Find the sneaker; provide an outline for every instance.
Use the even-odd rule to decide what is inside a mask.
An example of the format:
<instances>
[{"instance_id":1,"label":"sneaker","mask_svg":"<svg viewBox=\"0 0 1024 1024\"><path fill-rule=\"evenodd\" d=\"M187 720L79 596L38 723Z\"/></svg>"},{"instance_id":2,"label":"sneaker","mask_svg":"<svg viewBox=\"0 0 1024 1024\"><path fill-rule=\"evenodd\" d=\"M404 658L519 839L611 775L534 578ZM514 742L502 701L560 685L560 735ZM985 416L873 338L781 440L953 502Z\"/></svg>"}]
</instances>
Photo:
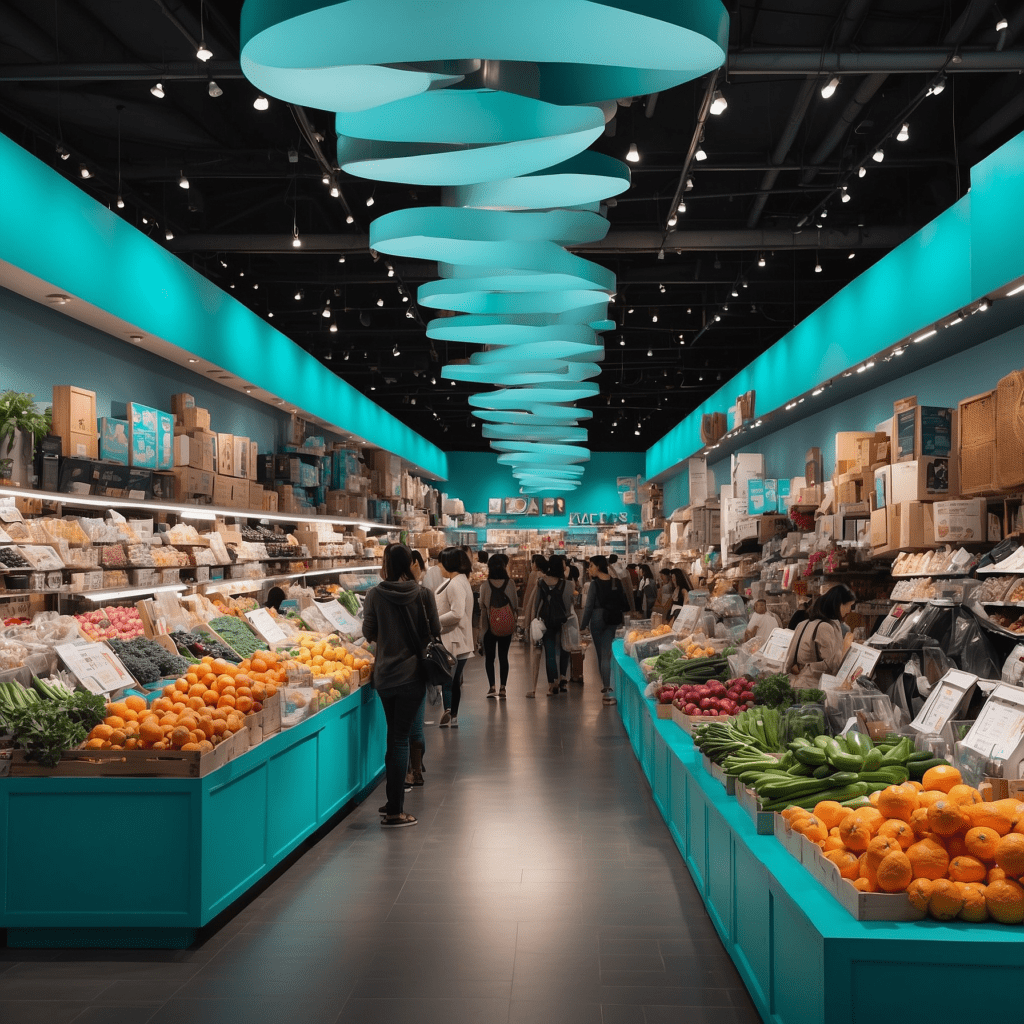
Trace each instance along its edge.
<instances>
[{"instance_id":1,"label":"sneaker","mask_svg":"<svg viewBox=\"0 0 1024 1024\"><path fill-rule=\"evenodd\" d=\"M604 706L613 706L617 704L616 698L612 695L612 691L610 689L603 698L602 702Z\"/></svg>"},{"instance_id":2,"label":"sneaker","mask_svg":"<svg viewBox=\"0 0 1024 1024\"><path fill-rule=\"evenodd\" d=\"M506 700L506 692L504 688L499 690L498 699L502 700Z\"/></svg>"},{"instance_id":3,"label":"sneaker","mask_svg":"<svg viewBox=\"0 0 1024 1024\"><path fill-rule=\"evenodd\" d=\"M457 729L459 725L457 717L450 717L450 728Z\"/></svg>"},{"instance_id":4,"label":"sneaker","mask_svg":"<svg viewBox=\"0 0 1024 1024\"><path fill-rule=\"evenodd\" d=\"M439 727L448 727L450 722L452 721L452 717L449 710L445 710L442 715L439 721Z\"/></svg>"},{"instance_id":5,"label":"sneaker","mask_svg":"<svg viewBox=\"0 0 1024 1024\"><path fill-rule=\"evenodd\" d=\"M497 696L496 690L492 688L487 691L486 697L490 699L495 699Z\"/></svg>"}]
</instances>

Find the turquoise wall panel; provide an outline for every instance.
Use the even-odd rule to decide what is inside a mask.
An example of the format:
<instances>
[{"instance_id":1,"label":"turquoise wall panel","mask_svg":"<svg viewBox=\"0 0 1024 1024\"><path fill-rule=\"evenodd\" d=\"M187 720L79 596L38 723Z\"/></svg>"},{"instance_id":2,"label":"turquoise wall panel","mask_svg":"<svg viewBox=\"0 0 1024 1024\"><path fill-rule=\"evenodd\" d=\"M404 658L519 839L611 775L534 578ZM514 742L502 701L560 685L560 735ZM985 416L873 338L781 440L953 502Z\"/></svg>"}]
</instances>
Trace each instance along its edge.
<instances>
[{"instance_id":1,"label":"turquoise wall panel","mask_svg":"<svg viewBox=\"0 0 1024 1024\"><path fill-rule=\"evenodd\" d=\"M735 937L735 945L732 954L743 970L746 983L756 1002L767 1006L770 994L772 965L771 944L764 938L770 934L771 897L767 878L760 862L751 855L744 844L737 842L734 846L734 892L733 933Z\"/></svg>"},{"instance_id":2,"label":"turquoise wall panel","mask_svg":"<svg viewBox=\"0 0 1024 1024\"><path fill-rule=\"evenodd\" d=\"M204 864L202 901L205 919L210 919L248 889L269 867L266 838L268 815L267 793L268 785L268 763L261 762L251 770L239 776L231 775L222 783L215 782L222 773L212 774L203 808L203 860Z\"/></svg>"},{"instance_id":3,"label":"turquoise wall panel","mask_svg":"<svg viewBox=\"0 0 1024 1024\"><path fill-rule=\"evenodd\" d=\"M668 811L665 816L674 840L685 860L687 853L687 835L686 824L688 817L687 801L688 789L686 780L688 776L673 751L669 750L669 787L670 799Z\"/></svg>"},{"instance_id":4,"label":"turquoise wall panel","mask_svg":"<svg viewBox=\"0 0 1024 1024\"><path fill-rule=\"evenodd\" d=\"M288 434L289 416L182 367L0 287L0 390L12 389L33 394L37 400L50 404L54 384L72 384L97 392L97 417L111 416L111 404L132 401L170 412L170 395L184 391L194 396L198 406L211 409L213 430L251 437L264 453L272 452Z\"/></svg>"},{"instance_id":5,"label":"turquoise wall panel","mask_svg":"<svg viewBox=\"0 0 1024 1024\"><path fill-rule=\"evenodd\" d=\"M165 792L148 786L137 792L122 779L117 786L105 790L82 784L73 792L10 792L4 817L7 857L3 880L3 921L12 925L65 921L71 924L98 924L128 917L146 925L187 923L191 909L189 867L193 860L189 823L193 797L172 781ZM175 884L137 885L125 891L107 886L106 881L151 865L158 850L164 864L175 866ZM75 836L96 836L92 844L74 845Z\"/></svg>"},{"instance_id":6,"label":"turquoise wall panel","mask_svg":"<svg viewBox=\"0 0 1024 1024\"><path fill-rule=\"evenodd\" d=\"M173 255L4 136L0 134L0 169L7 192L19 200L0 205L0 259L138 327L142 333L160 337L335 425L352 431L441 479L447 475L445 454L334 374L311 355Z\"/></svg>"},{"instance_id":7,"label":"turquoise wall panel","mask_svg":"<svg viewBox=\"0 0 1024 1024\"><path fill-rule=\"evenodd\" d=\"M664 816L670 811L670 756L668 747L659 729L656 725L654 735L654 753L653 757L654 767L652 792L656 803Z\"/></svg>"},{"instance_id":8,"label":"turquoise wall panel","mask_svg":"<svg viewBox=\"0 0 1024 1024\"><path fill-rule=\"evenodd\" d=\"M687 865L699 892L706 897L708 868L708 804L704 793L691 774L687 780L688 797L687 803L688 817L687 825L688 847L688 856Z\"/></svg>"},{"instance_id":9,"label":"turquoise wall panel","mask_svg":"<svg viewBox=\"0 0 1024 1024\"><path fill-rule=\"evenodd\" d=\"M707 886L705 900L721 936L731 941L734 937L733 920L733 872L732 831L727 822L713 808L709 808L707 816L707 839L708 863Z\"/></svg>"},{"instance_id":10,"label":"turquoise wall panel","mask_svg":"<svg viewBox=\"0 0 1024 1024\"><path fill-rule=\"evenodd\" d=\"M775 897L772 902L770 942L772 950L772 1009L786 1024L813 1024L827 1019L824 986L824 960L821 935L810 923L799 906L789 899Z\"/></svg>"},{"instance_id":11,"label":"turquoise wall panel","mask_svg":"<svg viewBox=\"0 0 1024 1024\"><path fill-rule=\"evenodd\" d=\"M1024 202L1020 199L1024 191L1024 134L1020 134L972 168L972 289L975 297L991 292L1024 275L1024 248L1019 244L1024 232Z\"/></svg>"},{"instance_id":12,"label":"turquoise wall panel","mask_svg":"<svg viewBox=\"0 0 1024 1024\"><path fill-rule=\"evenodd\" d=\"M268 766L267 804L268 814L266 837L268 859L276 861L315 829L317 822L317 734L313 733L272 759Z\"/></svg>"}]
</instances>

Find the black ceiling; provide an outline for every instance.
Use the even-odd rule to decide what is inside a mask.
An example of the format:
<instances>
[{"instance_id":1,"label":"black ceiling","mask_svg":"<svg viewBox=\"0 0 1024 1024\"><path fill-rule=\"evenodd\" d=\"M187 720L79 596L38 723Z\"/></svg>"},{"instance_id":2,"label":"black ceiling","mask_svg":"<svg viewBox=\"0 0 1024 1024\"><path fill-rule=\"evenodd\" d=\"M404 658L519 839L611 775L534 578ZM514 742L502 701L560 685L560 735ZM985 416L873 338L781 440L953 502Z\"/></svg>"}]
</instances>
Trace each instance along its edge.
<instances>
[{"instance_id":1,"label":"black ceiling","mask_svg":"<svg viewBox=\"0 0 1024 1024\"><path fill-rule=\"evenodd\" d=\"M622 158L634 141L641 154L631 190L611 205L609 239L588 255L617 273L619 285L613 312L620 329L609 334L589 445L596 450L645 449L730 377L887 251L967 193L972 165L1024 128L1023 4L982 0L730 0L730 58L712 85L709 77L662 94L625 100L595 149ZM260 314L410 426L445 449L487 449L466 402L475 387L441 380L440 364L469 356L469 347L429 342L415 304L415 288L435 275L430 264L378 260L366 246L369 221L394 209L438 202L437 190L377 184L336 172L332 115L273 101L264 113L252 108L256 91L237 71L240 0L206 0L200 29L200 0L0 0L0 129L108 206L123 195L123 216ZM714 86L729 102L718 117L706 110ZM207 65L194 59L201 33L215 56ZM680 194L687 205L673 229L666 223ZM836 74L842 81L827 100L820 88ZM332 198L324 174L334 174L341 195ZM164 99L150 94L157 80L164 85ZM941 94L927 95L943 74ZM909 140L894 138L905 121ZM294 225L304 246L291 246ZM210 96L211 78L224 94ZM884 162L870 159L881 145Z\"/></svg>"}]
</instances>

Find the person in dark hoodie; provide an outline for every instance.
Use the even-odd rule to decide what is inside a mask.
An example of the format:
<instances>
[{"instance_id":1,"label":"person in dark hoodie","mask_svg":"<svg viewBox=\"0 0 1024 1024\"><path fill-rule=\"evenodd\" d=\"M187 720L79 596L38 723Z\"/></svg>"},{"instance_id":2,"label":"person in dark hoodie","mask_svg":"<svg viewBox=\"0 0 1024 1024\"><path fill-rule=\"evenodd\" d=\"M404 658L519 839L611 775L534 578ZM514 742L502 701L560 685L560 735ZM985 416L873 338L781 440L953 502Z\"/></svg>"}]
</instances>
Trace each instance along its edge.
<instances>
[{"instance_id":1,"label":"person in dark hoodie","mask_svg":"<svg viewBox=\"0 0 1024 1024\"><path fill-rule=\"evenodd\" d=\"M429 638L441 634L434 595L420 586L413 576L411 550L405 545L389 544L384 551L380 584L367 593L363 611L363 636L377 645L373 681L384 710L387 726L385 765L387 803L381 809L383 827L399 827L417 824L417 818L404 812L405 783L410 751L410 730L425 697L426 683L421 654Z\"/></svg>"}]
</instances>

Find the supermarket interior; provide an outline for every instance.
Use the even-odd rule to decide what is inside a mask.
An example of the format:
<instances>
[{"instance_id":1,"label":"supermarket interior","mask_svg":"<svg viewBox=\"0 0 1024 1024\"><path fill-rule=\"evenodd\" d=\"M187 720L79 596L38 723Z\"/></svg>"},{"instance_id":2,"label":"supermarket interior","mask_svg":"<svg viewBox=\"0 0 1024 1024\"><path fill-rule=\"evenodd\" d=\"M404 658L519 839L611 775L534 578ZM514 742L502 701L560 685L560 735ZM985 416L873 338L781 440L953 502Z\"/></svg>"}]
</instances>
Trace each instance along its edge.
<instances>
[{"instance_id":1,"label":"supermarket interior","mask_svg":"<svg viewBox=\"0 0 1024 1024\"><path fill-rule=\"evenodd\" d=\"M523 0L504 6L461 0L0 0L0 648L0 1024L219 1022L533 1024L853 1024L891 1012L909 1021L1016 1009L1024 979L1024 112L1024 4L981 0Z\"/></svg>"}]
</instances>

